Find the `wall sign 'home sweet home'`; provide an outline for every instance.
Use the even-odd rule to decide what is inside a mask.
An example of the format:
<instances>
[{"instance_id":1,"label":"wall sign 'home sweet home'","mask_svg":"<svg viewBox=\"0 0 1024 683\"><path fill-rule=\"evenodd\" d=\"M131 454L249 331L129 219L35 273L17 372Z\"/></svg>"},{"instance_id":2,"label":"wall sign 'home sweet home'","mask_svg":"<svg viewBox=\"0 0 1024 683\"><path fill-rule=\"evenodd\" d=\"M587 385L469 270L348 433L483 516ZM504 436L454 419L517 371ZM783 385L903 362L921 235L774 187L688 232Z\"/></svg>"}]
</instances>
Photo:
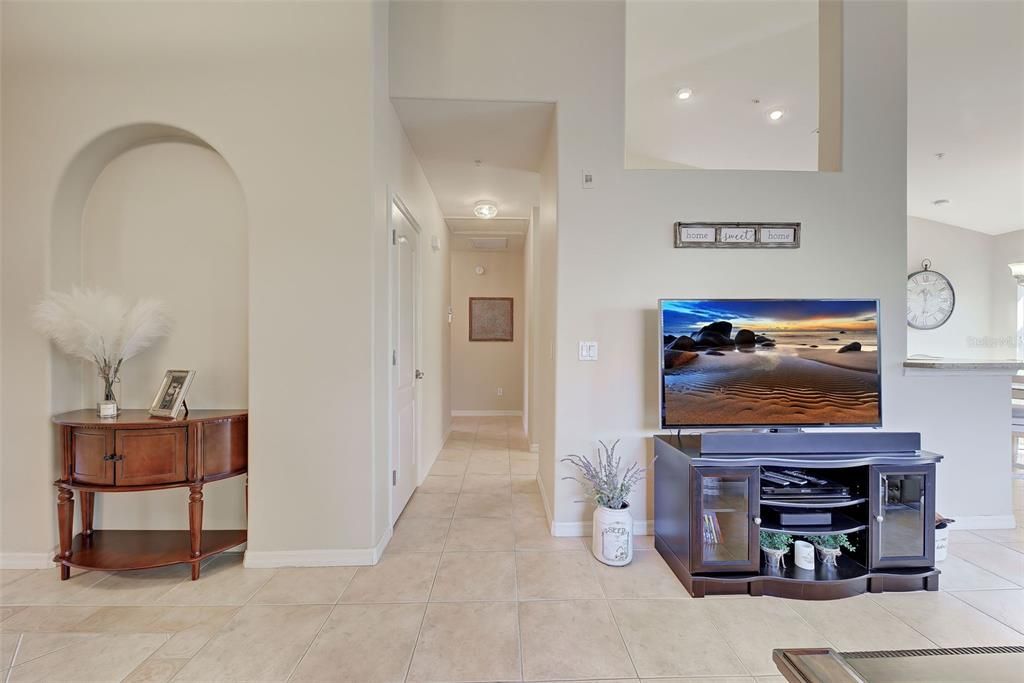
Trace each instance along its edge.
<instances>
[{"instance_id":1,"label":"wall sign 'home sweet home'","mask_svg":"<svg viewBox=\"0 0 1024 683\"><path fill-rule=\"evenodd\" d=\"M800 223L688 223L678 222L674 224L675 248L800 248Z\"/></svg>"}]
</instances>

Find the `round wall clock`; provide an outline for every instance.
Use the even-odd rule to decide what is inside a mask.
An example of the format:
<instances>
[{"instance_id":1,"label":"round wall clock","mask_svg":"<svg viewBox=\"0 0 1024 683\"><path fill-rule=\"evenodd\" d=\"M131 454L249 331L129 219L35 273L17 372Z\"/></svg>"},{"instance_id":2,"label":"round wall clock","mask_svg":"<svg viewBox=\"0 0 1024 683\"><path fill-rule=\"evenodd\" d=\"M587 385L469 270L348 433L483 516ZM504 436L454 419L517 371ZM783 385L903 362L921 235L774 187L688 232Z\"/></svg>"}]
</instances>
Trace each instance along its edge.
<instances>
[{"instance_id":1,"label":"round wall clock","mask_svg":"<svg viewBox=\"0 0 1024 683\"><path fill-rule=\"evenodd\" d=\"M909 274L907 285L907 320L910 327L921 330L929 330L938 328L947 322L955 308L955 291L949 279L939 272L931 270L931 260L925 259L922 263L922 270Z\"/></svg>"}]
</instances>

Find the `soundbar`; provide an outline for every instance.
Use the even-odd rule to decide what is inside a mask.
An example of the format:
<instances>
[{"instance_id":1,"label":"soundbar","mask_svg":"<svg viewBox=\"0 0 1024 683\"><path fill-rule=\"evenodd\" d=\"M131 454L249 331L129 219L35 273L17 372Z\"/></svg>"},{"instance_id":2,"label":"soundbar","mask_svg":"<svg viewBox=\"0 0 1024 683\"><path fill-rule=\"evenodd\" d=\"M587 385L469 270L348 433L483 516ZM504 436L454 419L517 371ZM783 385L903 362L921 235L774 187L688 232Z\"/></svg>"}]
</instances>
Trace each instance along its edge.
<instances>
[{"instance_id":1,"label":"soundbar","mask_svg":"<svg viewBox=\"0 0 1024 683\"><path fill-rule=\"evenodd\" d=\"M738 454L761 455L786 454L860 454L883 453L911 453L921 450L920 433L900 432L783 432L777 433L729 431L703 433L700 440L700 450L702 454Z\"/></svg>"}]
</instances>

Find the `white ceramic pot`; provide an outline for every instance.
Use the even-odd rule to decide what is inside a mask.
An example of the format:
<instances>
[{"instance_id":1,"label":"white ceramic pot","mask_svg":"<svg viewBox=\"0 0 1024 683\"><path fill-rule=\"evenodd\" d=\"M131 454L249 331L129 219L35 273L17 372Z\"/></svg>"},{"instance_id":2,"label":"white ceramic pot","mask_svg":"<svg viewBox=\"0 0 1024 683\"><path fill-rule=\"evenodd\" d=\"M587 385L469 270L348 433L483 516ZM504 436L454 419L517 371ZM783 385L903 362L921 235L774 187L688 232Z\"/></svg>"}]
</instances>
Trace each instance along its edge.
<instances>
[{"instance_id":1,"label":"white ceramic pot","mask_svg":"<svg viewBox=\"0 0 1024 683\"><path fill-rule=\"evenodd\" d=\"M784 556L787 551L785 550L765 548L763 545L761 549L765 556L766 565L771 569L776 570L786 567Z\"/></svg>"},{"instance_id":2,"label":"white ceramic pot","mask_svg":"<svg viewBox=\"0 0 1024 683\"><path fill-rule=\"evenodd\" d=\"M837 548L833 549L816 546L819 558L820 558L824 566L829 566L836 567L838 558L841 553L841 549Z\"/></svg>"},{"instance_id":3,"label":"white ceramic pot","mask_svg":"<svg viewBox=\"0 0 1024 683\"><path fill-rule=\"evenodd\" d=\"M812 544L805 541L796 541L794 545L794 561L797 567L808 570L813 570L815 566L815 550Z\"/></svg>"},{"instance_id":4,"label":"white ceramic pot","mask_svg":"<svg viewBox=\"0 0 1024 683\"><path fill-rule=\"evenodd\" d=\"M629 564L633 557L633 523L632 516L628 508L616 510L599 506L594 512L593 521L592 551L596 559L607 565L614 566L623 566Z\"/></svg>"},{"instance_id":5,"label":"white ceramic pot","mask_svg":"<svg viewBox=\"0 0 1024 683\"><path fill-rule=\"evenodd\" d=\"M948 554L949 534L950 530L948 526L941 528L936 528L935 533L935 562L940 562L945 560Z\"/></svg>"}]
</instances>

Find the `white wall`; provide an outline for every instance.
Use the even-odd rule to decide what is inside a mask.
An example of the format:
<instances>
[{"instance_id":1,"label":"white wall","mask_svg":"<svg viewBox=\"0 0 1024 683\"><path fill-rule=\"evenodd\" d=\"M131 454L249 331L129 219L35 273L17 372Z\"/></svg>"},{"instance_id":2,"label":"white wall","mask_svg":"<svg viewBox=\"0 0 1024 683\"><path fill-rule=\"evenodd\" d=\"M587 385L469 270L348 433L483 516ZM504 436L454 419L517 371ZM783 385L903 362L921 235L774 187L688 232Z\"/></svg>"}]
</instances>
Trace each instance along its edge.
<instances>
[{"instance_id":1,"label":"white wall","mask_svg":"<svg viewBox=\"0 0 1024 683\"><path fill-rule=\"evenodd\" d=\"M998 235L993 238L993 246L990 264L991 310L990 316L991 332L1000 357L1009 358L1017 357L1018 316L1017 307L1018 285L1010 273L1008 264L1024 262L1024 229Z\"/></svg>"},{"instance_id":2,"label":"white wall","mask_svg":"<svg viewBox=\"0 0 1024 683\"><path fill-rule=\"evenodd\" d=\"M624 4L620 2L394 3L391 21L391 89L393 96L557 101L557 289L553 292L537 289L537 298L557 295L555 445L547 454L541 446L541 479L553 485L554 527L560 533L584 533L589 512L574 484L562 480L558 455L595 452L597 438L623 438L620 451L626 460L650 460L650 435L658 430L657 301L659 297L878 297L882 302L884 419L889 428L922 429L928 442L959 466L944 465L939 476L940 506L947 514L1011 516L1008 456L1001 412L987 412L990 383L946 378L938 382L959 411L960 420L939 423L920 398L925 383L902 373L905 354L906 202L906 4L868 1L844 3L843 171L836 173L663 171L623 171ZM802 247L794 251L673 250L671 226L674 221L791 220L803 222ZM591 364L576 360L578 340L598 340L601 360ZM985 488L964 487L955 474L975 473ZM581 169L594 171L595 189L580 189ZM642 490L634 496L634 510L647 510L649 499ZM962 424L972 424L976 435L971 444L959 436ZM521 51L520 35L531 35L531 51Z\"/></svg>"},{"instance_id":3,"label":"white wall","mask_svg":"<svg viewBox=\"0 0 1024 683\"><path fill-rule=\"evenodd\" d=\"M248 249L245 200L234 174L221 156L209 148L183 142L162 142L135 148L117 157L101 173L89 193L81 223L83 284L130 298L151 297L163 301L176 327L169 337L124 365L117 393L122 407L148 409L167 369L186 368L198 371L188 397L189 408L246 407L248 398ZM147 528L188 528L180 491L161 491L142 496L99 496L95 519L99 529L134 524ZM244 528L244 478L234 478L208 488L203 525L209 528ZM83 364L81 405L89 406L102 396L102 387L93 364Z\"/></svg>"},{"instance_id":4,"label":"white wall","mask_svg":"<svg viewBox=\"0 0 1024 683\"><path fill-rule=\"evenodd\" d=\"M60 367L51 363L49 346L30 329L28 311L69 264L51 256L63 176L78 153L93 155L92 140L117 146L122 137L104 135L135 123L162 122L190 131L216 149L235 173L246 200L249 268L250 553L318 552L335 560L369 561L379 537L371 522L375 491L373 465L385 445L374 440L374 359L373 312L368 293L373 291L375 215L373 176L373 43L371 5L362 2L299 4L165 3L53 3L4 3L2 74L2 242L2 421L2 549L6 558L46 562L56 541L52 488L57 462L49 416L58 399L49 379ZM119 520L120 526L135 526L138 520Z\"/></svg>"},{"instance_id":5,"label":"white wall","mask_svg":"<svg viewBox=\"0 0 1024 683\"><path fill-rule=\"evenodd\" d=\"M454 311L451 348L451 411L478 411L519 412L523 411L524 343L524 258L522 249L497 252L489 252L458 250L451 252L451 301ZM469 342L468 302L470 297L511 297L513 301L513 340L509 342ZM474 272L477 265L485 269L483 276Z\"/></svg>"}]
</instances>

